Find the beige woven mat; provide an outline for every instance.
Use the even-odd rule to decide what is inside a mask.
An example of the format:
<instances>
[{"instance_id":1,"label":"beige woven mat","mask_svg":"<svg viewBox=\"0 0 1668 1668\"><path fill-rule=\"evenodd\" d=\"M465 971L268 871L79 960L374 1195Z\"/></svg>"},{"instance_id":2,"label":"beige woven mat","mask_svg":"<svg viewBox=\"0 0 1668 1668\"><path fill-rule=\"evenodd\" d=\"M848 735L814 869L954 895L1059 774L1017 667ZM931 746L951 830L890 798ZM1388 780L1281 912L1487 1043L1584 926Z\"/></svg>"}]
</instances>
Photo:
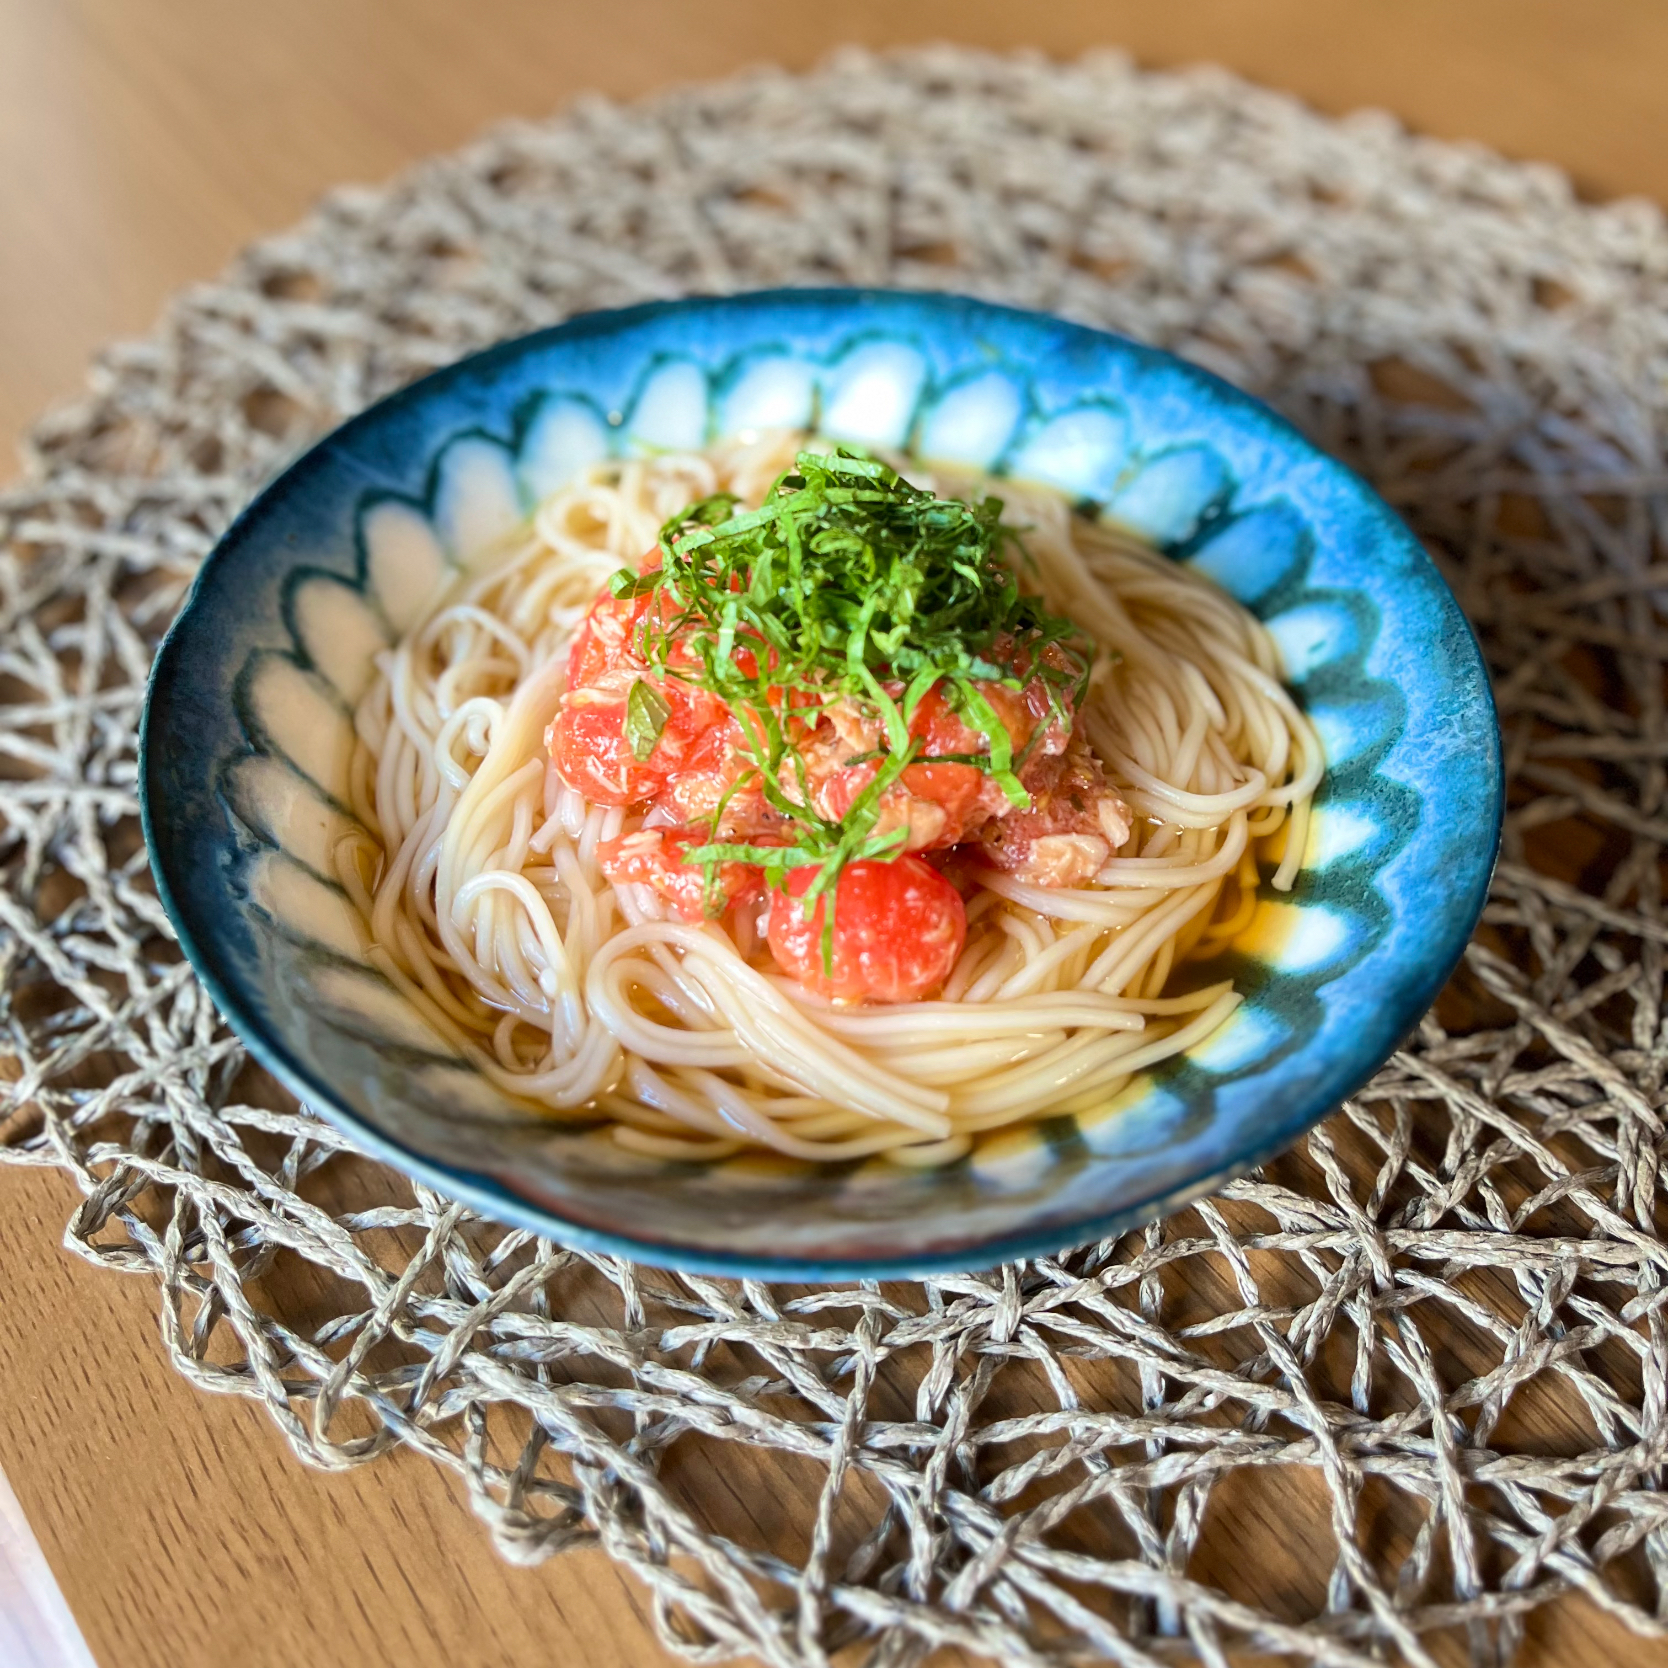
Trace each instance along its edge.
<instances>
[{"instance_id":1,"label":"beige woven mat","mask_svg":"<svg viewBox=\"0 0 1668 1668\"><path fill-rule=\"evenodd\" d=\"M69 1169L86 1193L67 1240L92 1261L156 1278L175 1364L199 1385L260 1400L303 1460L343 1468L407 1443L458 1474L505 1556L526 1563L594 1539L648 1583L665 1637L709 1661L739 1651L798 1666L856 1638L895 1668L951 1641L1022 1664L1098 1658L1132 1665L1247 1646L1319 1663L1509 1657L1530 1609L1574 1586L1650 1640L1668 1637L1663 1205L1666 686L1668 230L1645 206L1582 207L1558 174L1407 137L1379 116L1331 123L1218 74L1138 75L1114 57L1069 66L938 51L684 90L632 109L590 101L545 124L512 126L377 190L351 190L176 303L154 336L106 354L87 400L39 428L26 481L0 500L1 967L10 1076L0 1158ZM1178 349L1263 394L1370 477L1422 534L1478 625L1498 684L1512 786L1504 857L1484 930L1438 1010L1368 1089L1284 1160L1145 1233L984 1276L810 1293L667 1276L503 1231L355 1156L252 1069L173 950L135 832L134 723L151 650L217 529L299 443L400 382L483 344L581 310L673 294L804 281L947 287L1060 312ZM771 1544L726 1517L713 1477L729 1466L778 1494L787 1525ZM1257 1545L1229 1544L1251 1498L1286 1537L1285 1562L1313 1578L1264 1591ZM309 1307L268 1274L282 1250L316 1271Z\"/></svg>"}]
</instances>

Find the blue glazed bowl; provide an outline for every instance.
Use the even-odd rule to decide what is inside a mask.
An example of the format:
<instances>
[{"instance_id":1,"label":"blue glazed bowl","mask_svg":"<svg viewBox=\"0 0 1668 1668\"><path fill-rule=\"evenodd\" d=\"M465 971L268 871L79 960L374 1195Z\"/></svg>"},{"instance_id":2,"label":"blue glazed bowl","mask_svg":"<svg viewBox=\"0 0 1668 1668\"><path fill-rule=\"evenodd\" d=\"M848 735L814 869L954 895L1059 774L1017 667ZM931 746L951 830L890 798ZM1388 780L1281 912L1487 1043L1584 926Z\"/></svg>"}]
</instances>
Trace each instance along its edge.
<instances>
[{"instance_id":1,"label":"blue glazed bowl","mask_svg":"<svg viewBox=\"0 0 1668 1668\"><path fill-rule=\"evenodd\" d=\"M787 291L660 304L583 318L463 360L374 406L320 442L249 505L206 562L154 668L141 737L142 811L159 892L194 968L253 1054L302 1098L386 1160L493 1216L575 1244L710 1272L819 1279L971 1268L1084 1241L1149 1219L1277 1153L1366 1079L1422 1014L1455 963L1482 907L1498 841L1503 787L1497 724L1480 653L1453 597L1411 534L1362 482L1255 401L1167 354L1057 320L938 294ZM1051 483L1214 577L1270 626L1329 756L1300 878L1290 895L1265 894L1232 956L1244 1005L1205 1043L1147 1073L1097 1111L1001 1133L943 1172L906 1171L878 1161L821 1169L761 1156L677 1166L622 1152L607 1136L529 1119L477 1074L366 963L359 919L330 878L329 850L348 824L349 709L369 678L372 655L409 626L445 568L468 566L543 497L596 459L654 447L695 447L740 430L812 424L828 435Z\"/></svg>"}]
</instances>

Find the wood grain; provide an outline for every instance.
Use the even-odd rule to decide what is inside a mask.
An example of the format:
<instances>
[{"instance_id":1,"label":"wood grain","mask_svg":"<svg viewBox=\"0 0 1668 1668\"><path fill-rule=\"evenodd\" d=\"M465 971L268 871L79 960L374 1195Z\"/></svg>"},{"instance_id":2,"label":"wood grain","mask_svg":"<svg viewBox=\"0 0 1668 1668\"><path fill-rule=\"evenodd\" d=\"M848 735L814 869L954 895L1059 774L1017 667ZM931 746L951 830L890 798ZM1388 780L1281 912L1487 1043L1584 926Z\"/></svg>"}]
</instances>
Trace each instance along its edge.
<instances>
[{"instance_id":1,"label":"wood grain","mask_svg":"<svg viewBox=\"0 0 1668 1668\"><path fill-rule=\"evenodd\" d=\"M510 1668L558 1661L595 1668L648 1668L676 1661L656 1646L638 1593L600 1552L584 1551L542 1571L521 1571L500 1563L457 1490L423 1461L403 1455L349 1474L326 1474L299 1467L263 1413L239 1399L205 1397L174 1373L163 1354L150 1282L99 1273L67 1255L52 1255L76 1192L59 1172L6 1172L8 1299L0 1316L0 1461L41 1541L91 1649L103 1668L324 1668L376 1668L393 1660L420 1668Z\"/></svg>"},{"instance_id":2,"label":"wood grain","mask_svg":"<svg viewBox=\"0 0 1668 1668\"><path fill-rule=\"evenodd\" d=\"M588 86L623 95L768 59L806 66L842 39L881 45L936 37L1064 53L1118 43L1154 64L1213 58L1332 110L1381 104L1426 130L1562 162L1592 193L1642 192L1668 200L1668 9L1650 0L1198 0L1067 0L1047 8L990 0L846 0L836 9L740 0L614 0L608 7L496 0L0 0L0 431L13 436L48 401L71 394L99 343L146 328L172 289L217 269L243 241L296 219L321 190L344 179L376 179L505 115L538 115ZM202 1397L165 1364L149 1283L98 1273L55 1249L75 1198L61 1174L0 1172L8 1230L0 1251L0 1461L103 1668L375 1668L394 1660L419 1668L650 1665L673 1660L655 1644L638 1591L595 1552L519 1572L498 1562L454 1485L420 1461L398 1458L343 1477L302 1470L262 1414L243 1402ZM1224 1488L1211 1566L1197 1572L1249 1597L1307 1600L1331 1548L1288 1544L1289 1514L1272 1492ZM1573 1599L1533 1618L1528 1668L1668 1660ZM792 1488L779 1469L736 1455L713 1511L768 1531Z\"/></svg>"},{"instance_id":3,"label":"wood grain","mask_svg":"<svg viewBox=\"0 0 1668 1668\"><path fill-rule=\"evenodd\" d=\"M742 0L618 0L606 7L532 0L0 0L0 431L12 436L47 402L74 392L85 361L103 341L146 328L172 289L216 270L242 242L295 220L320 191L344 179L380 179L416 156L457 143L499 116L541 114L586 87L620 95L769 59L806 66L843 39L881 45L939 37L1067 54L1095 44L1122 44L1154 64L1215 59L1334 111L1379 104L1436 135L1476 138L1513 154L1556 159L1594 193L1644 192L1668 200L1668 104L1660 90L1668 54L1668 10L1656 0L1175 0L1062 0L1044 8L997 0L843 0L837 9Z\"/></svg>"}]
</instances>

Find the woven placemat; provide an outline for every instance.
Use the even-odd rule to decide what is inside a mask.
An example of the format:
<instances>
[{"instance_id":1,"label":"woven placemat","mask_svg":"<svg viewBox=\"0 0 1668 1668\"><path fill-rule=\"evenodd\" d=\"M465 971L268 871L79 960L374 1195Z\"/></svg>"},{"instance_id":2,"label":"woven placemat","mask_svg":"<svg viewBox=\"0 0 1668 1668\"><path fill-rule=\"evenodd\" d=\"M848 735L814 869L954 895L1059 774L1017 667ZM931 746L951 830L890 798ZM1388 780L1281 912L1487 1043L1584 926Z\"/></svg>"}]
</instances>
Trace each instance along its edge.
<instances>
[{"instance_id":1,"label":"woven placemat","mask_svg":"<svg viewBox=\"0 0 1668 1668\"><path fill-rule=\"evenodd\" d=\"M685 89L631 108L589 100L549 123L513 125L379 189L336 192L309 221L178 300L153 336L105 354L87 399L36 429L23 482L0 498L1 964L8 1077L0 1158L69 1169L85 1192L66 1242L95 1263L156 1278L172 1359L200 1387L259 1400L303 1460L345 1468L405 1443L458 1473L505 1557L527 1563L596 1539L649 1585L663 1636L691 1655L809 1666L856 1639L894 1668L952 1642L1014 1662L1206 1660L1243 1647L1336 1664L1512 1653L1530 1609L1573 1587L1648 1639L1668 1638L1663 1164L1667 604L1668 230L1645 205L1581 206L1560 174L1406 136L1382 115L1330 122L1221 74L1147 75L1108 55L1069 65L937 50ZM799 282L944 287L1058 312L1176 349L1258 392L1366 474L1418 529L1476 623L1497 682L1511 785L1504 853L1485 924L1445 997L1374 1083L1288 1157L1144 1233L981 1276L811 1292L672 1276L504 1231L360 1158L253 1068L179 958L152 892L136 825L134 727L151 652L216 531L302 441L433 365L580 310L684 293ZM1220 1547L1254 1496L1314 1577L1309 1590L1262 1591L1256 1546ZM779 1534L725 1517L716 1469L746 1465L777 1494Z\"/></svg>"}]
</instances>

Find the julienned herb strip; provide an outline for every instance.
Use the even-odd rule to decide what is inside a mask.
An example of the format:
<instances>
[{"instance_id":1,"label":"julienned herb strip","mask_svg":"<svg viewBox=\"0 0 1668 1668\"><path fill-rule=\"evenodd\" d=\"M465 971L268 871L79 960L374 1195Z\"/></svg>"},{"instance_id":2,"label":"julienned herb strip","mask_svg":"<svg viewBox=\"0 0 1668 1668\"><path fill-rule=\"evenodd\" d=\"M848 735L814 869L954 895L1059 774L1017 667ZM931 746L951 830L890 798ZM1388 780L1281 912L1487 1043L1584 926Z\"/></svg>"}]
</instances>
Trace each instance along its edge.
<instances>
[{"instance_id":1,"label":"julienned herb strip","mask_svg":"<svg viewBox=\"0 0 1668 1668\"><path fill-rule=\"evenodd\" d=\"M794 836L785 846L724 842L716 838L724 810L712 820L713 841L687 851L687 860L703 866L712 898L718 865L729 860L761 865L771 888L780 887L789 868L817 866L803 899L807 918L849 862L897 855L908 836L904 828L875 833L881 797L911 763L928 762L908 728L922 699L937 683L966 725L986 738L988 753L957 759L987 771L1015 806L1028 804L1008 734L980 688L995 683L1021 690L1014 657L1049 684L1056 719L1066 719L1065 694L1081 699L1092 652L1076 628L1021 591L1006 548L1018 540L999 523L1003 503L992 496L975 505L921 491L880 460L840 448L829 453L801 452L757 509L740 511L732 494L709 496L670 520L659 534L661 568L645 575L622 569L610 582L614 597L653 597L639 628L639 652L652 670L714 692L737 720L751 768L736 787L755 783ZM882 725L887 743L876 775L837 823L813 810L803 760L784 726L785 713L810 726L818 706L841 700L855 702ZM665 721L665 703L641 682L627 707L634 752L645 758ZM985 657L1001 638L1013 643L1005 665ZM1043 651L1056 644L1070 668L1045 662ZM824 960L831 957L832 907L825 915Z\"/></svg>"},{"instance_id":2,"label":"julienned herb strip","mask_svg":"<svg viewBox=\"0 0 1668 1668\"><path fill-rule=\"evenodd\" d=\"M633 684L627 699L624 723L624 733L633 756L640 763L646 763L653 753L670 715L670 707L661 694L645 681L639 680Z\"/></svg>"}]
</instances>

